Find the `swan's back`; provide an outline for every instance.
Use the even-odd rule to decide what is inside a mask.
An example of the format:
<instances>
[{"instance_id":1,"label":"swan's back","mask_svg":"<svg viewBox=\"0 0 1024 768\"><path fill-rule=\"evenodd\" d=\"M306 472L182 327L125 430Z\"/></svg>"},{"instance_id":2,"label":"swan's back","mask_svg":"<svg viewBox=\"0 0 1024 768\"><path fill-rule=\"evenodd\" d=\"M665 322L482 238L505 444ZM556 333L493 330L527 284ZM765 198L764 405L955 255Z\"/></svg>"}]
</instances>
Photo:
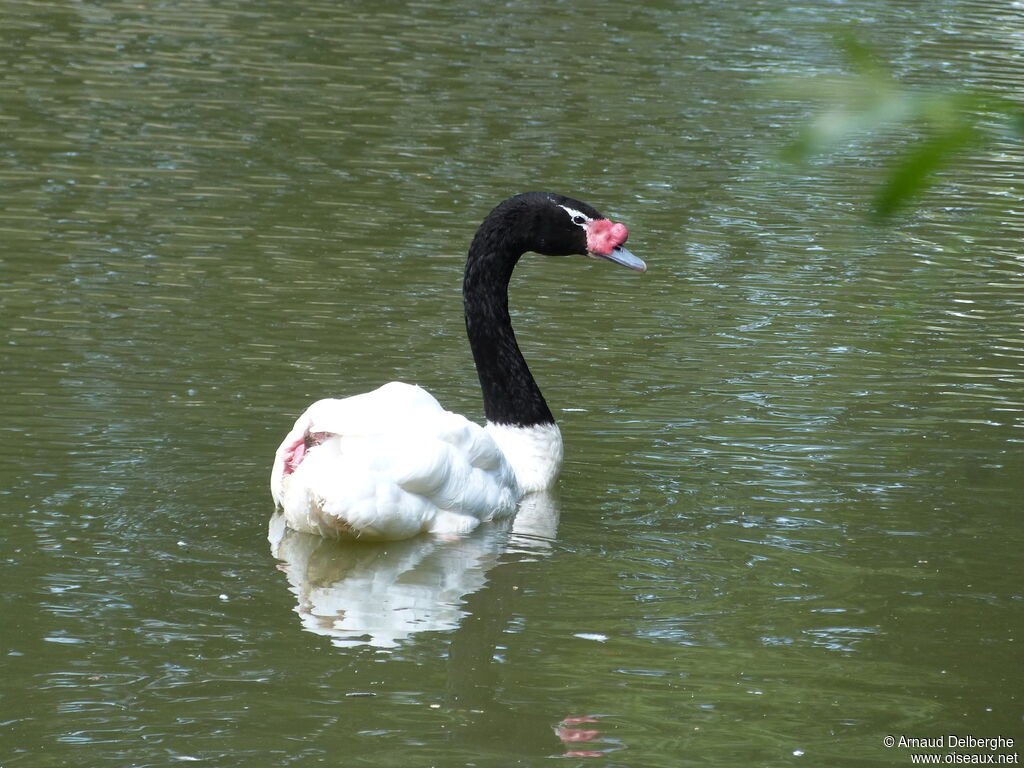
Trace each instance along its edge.
<instances>
[{"instance_id":1,"label":"swan's back","mask_svg":"<svg viewBox=\"0 0 1024 768\"><path fill-rule=\"evenodd\" d=\"M490 433L460 415L445 410L429 393L419 387L394 381L371 392L343 399L324 399L313 404L302 414L278 449L272 479L272 493L291 528L331 537L362 537L376 539L401 539L422 532L463 532L473 529L480 521L512 515L521 494L512 469Z\"/></svg>"}]
</instances>

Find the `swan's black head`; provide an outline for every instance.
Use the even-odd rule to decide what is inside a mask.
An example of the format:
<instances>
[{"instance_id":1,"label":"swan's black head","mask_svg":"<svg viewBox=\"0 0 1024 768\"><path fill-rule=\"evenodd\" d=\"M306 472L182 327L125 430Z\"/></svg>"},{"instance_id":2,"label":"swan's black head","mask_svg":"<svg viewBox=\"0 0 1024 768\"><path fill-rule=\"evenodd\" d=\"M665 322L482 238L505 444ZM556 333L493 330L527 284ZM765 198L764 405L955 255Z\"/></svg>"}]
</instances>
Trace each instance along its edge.
<instances>
[{"instance_id":1,"label":"swan's black head","mask_svg":"<svg viewBox=\"0 0 1024 768\"><path fill-rule=\"evenodd\" d=\"M623 247L629 233L624 224L611 222L591 206L581 201L554 193L542 192L527 192L510 198L494 209L485 223L492 222L494 228L504 230L508 238L516 243L521 252L530 251L549 256L586 255L605 259L639 271L646 271L646 264Z\"/></svg>"},{"instance_id":2,"label":"swan's black head","mask_svg":"<svg viewBox=\"0 0 1024 768\"><path fill-rule=\"evenodd\" d=\"M578 200L547 192L529 192L512 197L498 205L486 218L477 231L469 250L463 282L463 291L467 332L483 392L486 416L490 423L524 428L554 424L554 419L518 347L508 309L508 284L517 262L526 251L552 256L580 254L604 258L639 271L646 270L644 262L622 247L629 233L624 225L607 220L594 208Z\"/></svg>"}]
</instances>

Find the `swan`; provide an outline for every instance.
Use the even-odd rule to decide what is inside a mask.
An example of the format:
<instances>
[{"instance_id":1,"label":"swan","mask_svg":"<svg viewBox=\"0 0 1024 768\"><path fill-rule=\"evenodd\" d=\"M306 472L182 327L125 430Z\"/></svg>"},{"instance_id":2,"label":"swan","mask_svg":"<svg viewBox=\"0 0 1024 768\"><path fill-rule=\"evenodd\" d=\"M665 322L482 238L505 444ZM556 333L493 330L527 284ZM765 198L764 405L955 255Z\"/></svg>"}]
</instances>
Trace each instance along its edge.
<instances>
[{"instance_id":1,"label":"swan","mask_svg":"<svg viewBox=\"0 0 1024 768\"><path fill-rule=\"evenodd\" d=\"M276 451L271 481L272 495L289 528L330 538L400 540L425 532L456 534L468 532L484 521L512 517L524 495L551 489L560 469L563 448L560 431L517 344L508 309L508 283L519 258L529 250L544 255L591 255L642 272L647 265L623 247L629 233L625 225L610 221L586 203L550 192L527 192L507 199L490 212L473 237L465 267L463 293L467 334L483 394L486 427L444 409L433 396L418 386L392 381L371 392L340 399L323 399L312 404L297 420Z\"/></svg>"}]
</instances>

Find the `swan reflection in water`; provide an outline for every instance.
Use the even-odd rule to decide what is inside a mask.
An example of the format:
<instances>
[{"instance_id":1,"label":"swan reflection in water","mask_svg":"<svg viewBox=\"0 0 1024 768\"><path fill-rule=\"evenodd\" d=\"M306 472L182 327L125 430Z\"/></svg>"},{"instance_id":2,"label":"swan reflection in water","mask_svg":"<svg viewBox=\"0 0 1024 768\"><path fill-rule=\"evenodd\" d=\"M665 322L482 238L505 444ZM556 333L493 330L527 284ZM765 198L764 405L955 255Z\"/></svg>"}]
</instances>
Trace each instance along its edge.
<instances>
[{"instance_id":1,"label":"swan reflection in water","mask_svg":"<svg viewBox=\"0 0 1024 768\"><path fill-rule=\"evenodd\" d=\"M604 715L527 709L508 705L496 698L495 692L503 690L501 666L493 663L495 649L507 640L505 633L523 586L529 583L533 564L550 553L558 526L558 509L549 494L534 494L521 501L517 515L510 525L485 524L468 535L425 535L397 542L340 542L288 529L280 512L271 519L269 540L297 602L296 609L306 630L328 638L337 647L394 648L412 640L417 632L449 631L446 700L456 710L473 714L475 727L459 729L455 740L470 747L503 745L511 752L545 758L560 750L565 757L598 757L622 747L607 731Z\"/></svg>"},{"instance_id":2,"label":"swan reflection in water","mask_svg":"<svg viewBox=\"0 0 1024 768\"><path fill-rule=\"evenodd\" d=\"M544 492L524 498L512 523L484 525L470 535L427 535L401 541L374 543L332 541L288 528L280 511L271 518L268 537L273 555L282 562L277 566L284 572L297 599L296 609L306 630L329 638L336 647L365 646L393 649L419 632L455 629L467 614L464 601L488 582L488 573L505 554L523 562L545 556L557 532L558 514L553 498Z\"/></svg>"}]
</instances>

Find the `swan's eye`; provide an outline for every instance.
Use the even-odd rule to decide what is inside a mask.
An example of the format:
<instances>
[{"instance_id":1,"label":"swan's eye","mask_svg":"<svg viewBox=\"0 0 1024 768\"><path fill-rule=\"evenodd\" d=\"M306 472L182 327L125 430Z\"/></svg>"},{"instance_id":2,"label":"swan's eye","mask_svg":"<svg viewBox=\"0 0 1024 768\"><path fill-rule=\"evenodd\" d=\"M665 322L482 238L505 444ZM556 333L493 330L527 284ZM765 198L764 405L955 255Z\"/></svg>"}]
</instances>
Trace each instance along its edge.
<instances>
[{"instance_id":1,"label":"swan's eye","mask_svg":"<svg viewBox=\"0 0 1024 768\"><path fill-rule=\"evenodd\" d=\"M559 204L559 207L569 215L572 223L577 226L584 227L592 220L579 210L566 205Z\"/></svg>"}]
</instances>

